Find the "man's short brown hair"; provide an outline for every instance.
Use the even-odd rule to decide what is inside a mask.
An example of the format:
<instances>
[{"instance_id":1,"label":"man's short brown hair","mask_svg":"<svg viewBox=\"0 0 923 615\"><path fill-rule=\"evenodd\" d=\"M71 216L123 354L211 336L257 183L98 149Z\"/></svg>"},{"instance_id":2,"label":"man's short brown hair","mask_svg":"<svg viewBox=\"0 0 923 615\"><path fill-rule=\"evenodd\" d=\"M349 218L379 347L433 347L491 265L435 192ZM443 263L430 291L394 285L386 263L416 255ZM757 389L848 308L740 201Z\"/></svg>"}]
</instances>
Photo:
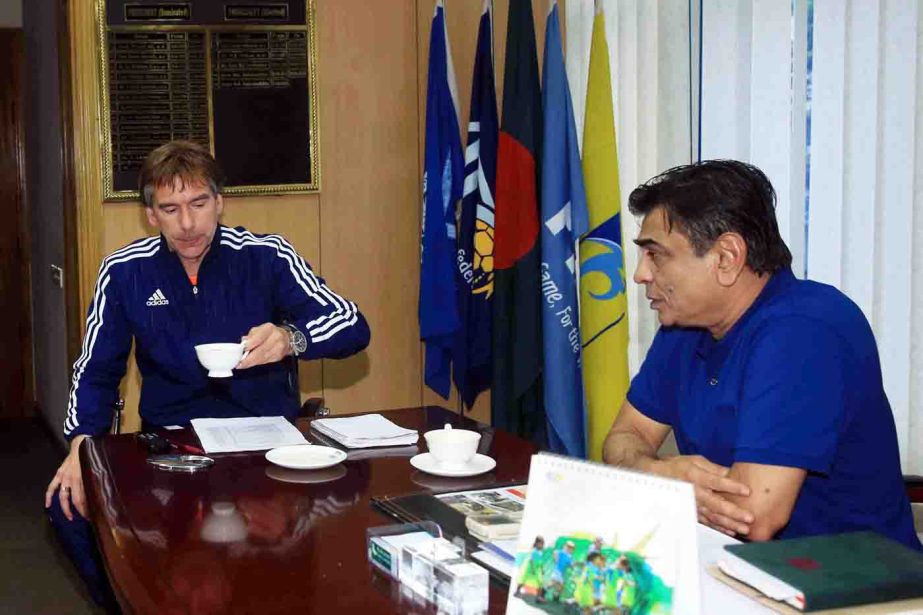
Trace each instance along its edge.
<instances>
[{"instance_id":1,"label":"man's short brown hair","mask_svg":"<svg viewBox=\"0 0 923 615\"><path fill-rule=\"evenodd\" d=\"M190 183L203 183L209 186L215 196L219 194L224 182L224 176L220 167L208 150L200 144L189 141L175 140L162 145L151 152L144 161L139 176L139 190L145 206L153 207L153 195L157 188L168 186L172 187L177 178L183 186Z\"/></svg>"}]
</instances>

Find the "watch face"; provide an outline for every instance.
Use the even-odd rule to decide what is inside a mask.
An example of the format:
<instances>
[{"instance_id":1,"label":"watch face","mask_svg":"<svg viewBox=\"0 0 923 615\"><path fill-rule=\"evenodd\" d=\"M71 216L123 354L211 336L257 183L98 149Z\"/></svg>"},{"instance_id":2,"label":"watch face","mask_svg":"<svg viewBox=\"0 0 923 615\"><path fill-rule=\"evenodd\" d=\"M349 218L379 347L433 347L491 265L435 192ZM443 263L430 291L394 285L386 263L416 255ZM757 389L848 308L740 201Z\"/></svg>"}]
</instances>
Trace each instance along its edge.
<instances>
[{"instance_id":1,"label":"watch face","mask_svg":"<svg viewBox=\"0 0 923 615\"><path fill-rule=\"evenodd\" d=\"M305 334L295 327L290 328L291 336L290 340L293 349L296 354L301 354L305 352L307 348L307 340Z\"/></svg>"}]
</instances>

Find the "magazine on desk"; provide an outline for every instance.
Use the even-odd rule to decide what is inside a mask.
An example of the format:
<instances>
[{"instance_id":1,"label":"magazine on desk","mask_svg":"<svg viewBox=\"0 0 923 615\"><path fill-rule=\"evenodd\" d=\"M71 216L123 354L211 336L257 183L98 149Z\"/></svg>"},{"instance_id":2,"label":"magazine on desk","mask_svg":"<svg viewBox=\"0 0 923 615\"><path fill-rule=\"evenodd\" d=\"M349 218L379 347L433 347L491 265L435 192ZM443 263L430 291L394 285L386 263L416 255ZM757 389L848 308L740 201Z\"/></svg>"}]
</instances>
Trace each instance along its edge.
<instances>
[{"instance_id":1,"label":"magazine on desk","mask_svg":"<svg viewBox=\"0 0 923 615\"><path fill-rule=\"evenodd\" d=\"M515 561L507 608L507 614L548 614L591 613L598 615L697 615L700 611L695 502L691 484L630 472L599 464L540 453L532 458L528 486L528 495L516 544Z\"/></svg>"},{"instance_id":2,"label":"magazine on desk","mask_svg":"<svg viewBox=\"0 0 923 615\"><path fill-rule=\"evenodd\" d=\"M521 518L524 509L527 490L524 485L515 485L496 488L439 494L435 496L442 501L466 516L480 516L503 515L515 518Z\"/></svg>"},{"instance_id":3,"label":"magazine on desk","mask_svg":"<svg viewBox=\"0 0 923 615\"><path fill-rule=\"evenodd\" d=\"M469 533L479 540L488 541L513 538L518 535L522 513L524 509L526 490L524 486L505 487L461 492L436 495L439 500L465 515L465 524Z\"/></svg>"}]
</instances>

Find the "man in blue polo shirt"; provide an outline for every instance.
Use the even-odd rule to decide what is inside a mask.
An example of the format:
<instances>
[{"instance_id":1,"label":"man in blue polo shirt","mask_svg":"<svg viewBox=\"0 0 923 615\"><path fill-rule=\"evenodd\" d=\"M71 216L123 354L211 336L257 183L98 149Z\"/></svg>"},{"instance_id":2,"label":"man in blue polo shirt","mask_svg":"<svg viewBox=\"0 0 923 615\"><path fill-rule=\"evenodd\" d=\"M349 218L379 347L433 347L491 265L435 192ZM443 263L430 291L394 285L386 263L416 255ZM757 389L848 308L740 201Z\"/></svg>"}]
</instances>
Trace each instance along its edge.
<instances>
[{"instance_id":1,"label":"man in blue polo shirt","mask_svg":"<svg viewBox=\"0 0 923 615\"><path fill-rule=\"evenodd\" d=\"M694 483L700 521L729 534L759 540L871 529L920 550L901 474L894 419L883 387L878 353L871 329L861 310L835 287L794 278L790 253L780 236L775 217L775 192L765 175L754 167L737 161L708 161L671 169L634 190L628 202L631 212L644 218L636 243L643 251L633 280L646 287L646 294L662 325L605 443L604 458L608 462ZM681 455L659 459L657 451L672 428Z\"/></svg>"}]
</instances>

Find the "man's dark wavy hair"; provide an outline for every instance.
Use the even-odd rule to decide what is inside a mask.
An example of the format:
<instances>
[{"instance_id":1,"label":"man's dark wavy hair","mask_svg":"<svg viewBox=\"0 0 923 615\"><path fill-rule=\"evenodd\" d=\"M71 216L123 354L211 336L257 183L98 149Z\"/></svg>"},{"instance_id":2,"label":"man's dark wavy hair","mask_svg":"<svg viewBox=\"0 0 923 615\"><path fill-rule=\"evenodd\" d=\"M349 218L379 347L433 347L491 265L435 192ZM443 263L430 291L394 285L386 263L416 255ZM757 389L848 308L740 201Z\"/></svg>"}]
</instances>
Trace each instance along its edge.
<instances>
[{"instance_id":1,"label":"man's dark wavy hair","mask_svg":"<svg viewBox=\"0 0 923 615\"><path fill-rule=\"evenodd\" d=\"M748 251L746 264L757 274L774 273L791 265L792 255L780 235L775 214L776 194L766 175L754 166L735 160L710 160L672 168L636 188L629 197L629 209L634 215L645 216L659 207L663 207L669 230L675 227L687 236L697 256L702 256L723 233L732 232L740 234L746 243Z\"/></svg>"}]
</instances>

